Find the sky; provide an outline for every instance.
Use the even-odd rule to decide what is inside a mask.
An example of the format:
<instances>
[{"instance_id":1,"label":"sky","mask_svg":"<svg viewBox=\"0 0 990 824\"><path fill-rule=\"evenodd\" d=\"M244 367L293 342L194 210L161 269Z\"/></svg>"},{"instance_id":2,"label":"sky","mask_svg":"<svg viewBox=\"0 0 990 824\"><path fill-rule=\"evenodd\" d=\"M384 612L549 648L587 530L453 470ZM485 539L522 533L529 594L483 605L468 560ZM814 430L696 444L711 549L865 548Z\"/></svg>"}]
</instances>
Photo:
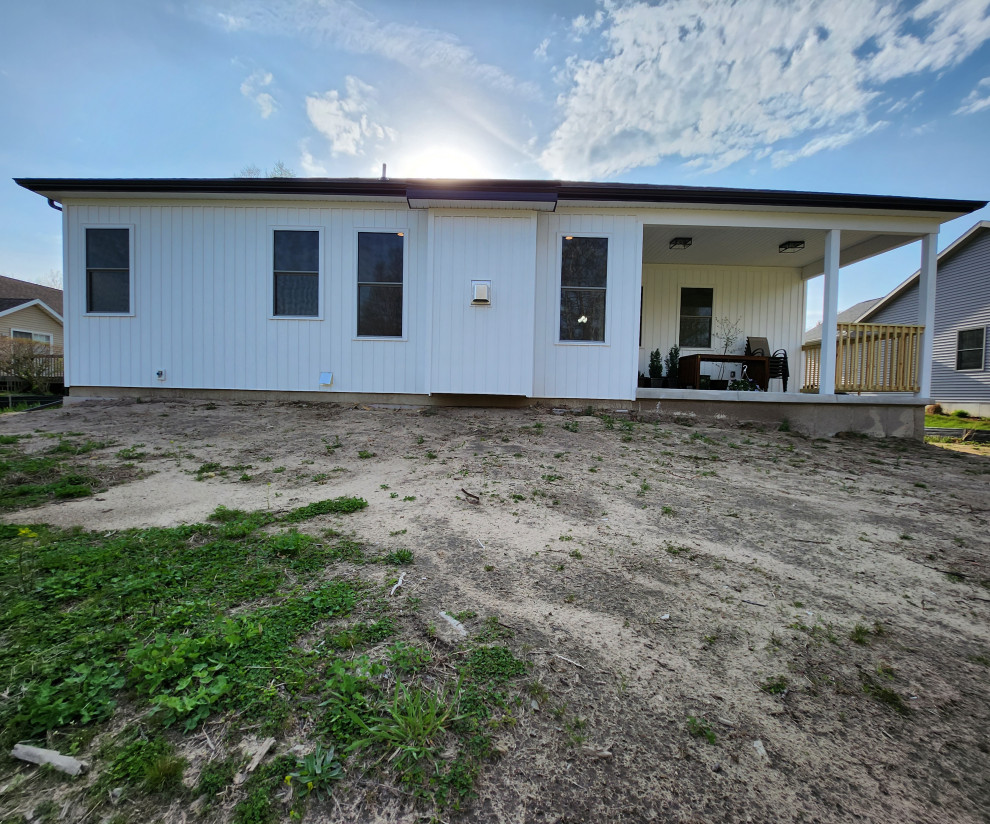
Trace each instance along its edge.
<instances>
[{"instance_id":1,"label":"sky","mask_svg":"<svg viewBox=\"0 0 990 824\"><path fill-rule=\"evenodd\" d=\"M480 177L585 180L820 191L988 200L990 192L990 0L500 0L494 3L393 0L0 0L0 274L45 283L61 266L61 218L43 199L13 184L13 177L228 177L254 165L264 172L280 161L300 176L379 177L384 162L390 177ZM887 293L919 267L918 243L841 270L839 308ZM942 226L940 250L990 211L986 210ZM808 324L821 318L821 278L809 284Z\"/></svg>"}]
</instances>

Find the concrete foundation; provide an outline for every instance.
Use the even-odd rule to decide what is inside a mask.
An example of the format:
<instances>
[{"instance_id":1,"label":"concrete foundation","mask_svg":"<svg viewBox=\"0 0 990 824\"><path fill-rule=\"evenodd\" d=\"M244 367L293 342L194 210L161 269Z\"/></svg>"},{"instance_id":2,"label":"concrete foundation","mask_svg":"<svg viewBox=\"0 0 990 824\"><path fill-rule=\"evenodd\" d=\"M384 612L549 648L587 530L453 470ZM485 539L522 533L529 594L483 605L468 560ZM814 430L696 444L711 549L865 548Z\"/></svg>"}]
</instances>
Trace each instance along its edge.
<instances>
[{"instance_id":1,"label":"concrete foundation","mask_svg":"<svg viewBox=\"0 0 990 824\"><path fill-rule=\"evenodd\" d=\"M263 390L239 390L80 386L71 388L66 405L83 401L130 398L148 400L186 399L232 401L256 401L330 403L393 407L441 406L519 408L530 406L547 406L555 408L635 411L641 413L692 417L700 420L746 422L777 428L783 427L813 437L830 437L841 432L852 432L877 437L896 437L922 439L924 435L924 405L930 401L912 396L856 396L844 395L826 396L792 393L761 393L658 389L639 389L635 400L611 399L572 399L530 398L518 396L378 394L322 392L286 392Z\"/></svg>"}]
</instances>

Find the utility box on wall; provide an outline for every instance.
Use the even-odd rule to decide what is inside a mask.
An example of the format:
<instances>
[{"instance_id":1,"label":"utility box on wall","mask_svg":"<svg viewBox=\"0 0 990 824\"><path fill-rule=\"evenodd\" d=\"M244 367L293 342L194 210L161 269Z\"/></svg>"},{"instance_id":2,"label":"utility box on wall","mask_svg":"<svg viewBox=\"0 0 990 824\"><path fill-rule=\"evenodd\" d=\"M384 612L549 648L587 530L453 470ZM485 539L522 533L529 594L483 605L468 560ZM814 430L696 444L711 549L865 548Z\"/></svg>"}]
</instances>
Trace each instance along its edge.
<instances>
[{"instance_id":1,"label":"utility box on wall","mask_svg":"<svg viewBox=\"0 0 990 824\"><path fill-rule=\"evenodd\" d=\"M472 296L471 305L476 306L490 306L492 302L492 289L490 280L471 280Z\"/></svg>"}]
</instances>

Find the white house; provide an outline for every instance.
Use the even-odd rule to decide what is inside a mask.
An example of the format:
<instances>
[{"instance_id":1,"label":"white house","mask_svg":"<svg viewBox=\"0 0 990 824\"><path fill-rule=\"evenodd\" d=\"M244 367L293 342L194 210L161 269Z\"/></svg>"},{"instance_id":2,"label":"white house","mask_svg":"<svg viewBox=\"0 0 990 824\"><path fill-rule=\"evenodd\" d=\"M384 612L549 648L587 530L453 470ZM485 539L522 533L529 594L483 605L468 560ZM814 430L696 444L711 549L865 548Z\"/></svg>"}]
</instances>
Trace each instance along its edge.
<instances>
[{"instance_id":1,"label":"white house","mask_svg":"<svg viewBox=\"0 0 990 824\"><path fill-rule=\"evenodd\" d=\"M792 369L800 366L806 279L825 273L825 328L836 328L838 267L922 239L921 290L927 296L934 284L935 243L940 224L983 207L985 202L820 193L549 181L475 180L276 179L23 179L16 182L61 206L63 223L67 385L80 397L182 393L414 403L529 403L529 399L708 410L717 402L725 414L788 420L807 431L854 429L914 435L931 376L921 369L917 391L910 395L847 398L835 393L834 336L825 334L817 395L636 388L651 350L679 343L684 357L722 352L711 326L715 317L738 321L744 337L759 336L792 354ZM921 301L918 323L930 327L931 302ZM792 390L808 382L797 375Z\"/></svg>"}]
</instances>

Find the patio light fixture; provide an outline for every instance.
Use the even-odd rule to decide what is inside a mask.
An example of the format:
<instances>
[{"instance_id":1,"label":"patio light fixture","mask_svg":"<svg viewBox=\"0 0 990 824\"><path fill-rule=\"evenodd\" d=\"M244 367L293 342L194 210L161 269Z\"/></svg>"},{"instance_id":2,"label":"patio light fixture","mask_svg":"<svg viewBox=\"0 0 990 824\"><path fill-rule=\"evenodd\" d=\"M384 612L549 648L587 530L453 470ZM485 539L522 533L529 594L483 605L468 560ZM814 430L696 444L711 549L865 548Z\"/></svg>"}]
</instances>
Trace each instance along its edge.
<instances>
[{"instance_id":1,"label":"patio light fixture","mask_svg":"<svg viewBox=\"0 0 990 824\"><path fill-rule=\"evenodd\" d=\"M693 239L690 237L675 237L669 241L669 249L674 250L682 250L686 249L692 245Z\"/></svg>"},{"instance_id":2,"label":"patio light fixture","mask_svg":"<svg viewBox=\"0 0 990 824\"><path fill-rule=\"evenodd\" d=\"M794 253L804 249L805 247L805 241L801 240L789 240L780 244L778 248L779 253Z\"/></svg>"}]
</instances>

